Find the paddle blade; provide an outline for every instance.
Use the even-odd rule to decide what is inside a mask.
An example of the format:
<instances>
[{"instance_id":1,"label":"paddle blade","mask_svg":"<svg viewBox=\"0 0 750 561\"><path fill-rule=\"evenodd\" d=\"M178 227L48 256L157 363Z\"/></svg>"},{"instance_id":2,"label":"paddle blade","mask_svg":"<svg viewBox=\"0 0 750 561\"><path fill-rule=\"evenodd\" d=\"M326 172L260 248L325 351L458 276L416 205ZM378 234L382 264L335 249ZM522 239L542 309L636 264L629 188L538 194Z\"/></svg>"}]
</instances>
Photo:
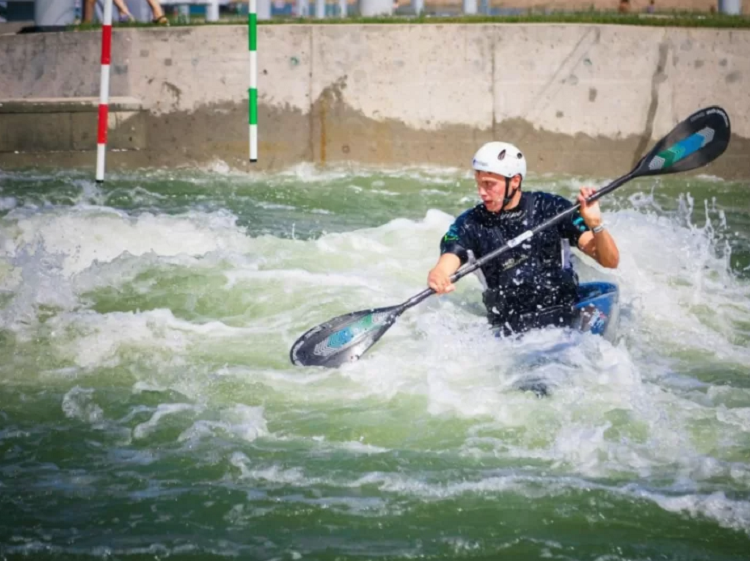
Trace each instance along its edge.
<instances>
[{"instance_id":1,"label":"paddle blade","mask_svg":"<svg viewBox=\"0 0 750 561\"><path fill-rule=\"evenodd\" d=\"M293 364L303 366L315 366L336 367L346 363L355 361L380 339L385 332L390 328L405 308L401 305L396 307L374 309L356 312L337 317L307 331L295 342L290 351L290 359Z\"/></svg>"},{"instance_id":2,"label":"paddle blade","mask_svg":"<svg viewBox=\"0 0 750 561\"><path fill-rule=\"evenodd\" d=\"M653 147L651 151L641 160L634 172L634 176L664 174L688 171L706 165L721 155L729 144L731 133L730 121L726 111L719 107L713 106L698 111L676 126L674 130Z\"/></svg>"}]
</instances>

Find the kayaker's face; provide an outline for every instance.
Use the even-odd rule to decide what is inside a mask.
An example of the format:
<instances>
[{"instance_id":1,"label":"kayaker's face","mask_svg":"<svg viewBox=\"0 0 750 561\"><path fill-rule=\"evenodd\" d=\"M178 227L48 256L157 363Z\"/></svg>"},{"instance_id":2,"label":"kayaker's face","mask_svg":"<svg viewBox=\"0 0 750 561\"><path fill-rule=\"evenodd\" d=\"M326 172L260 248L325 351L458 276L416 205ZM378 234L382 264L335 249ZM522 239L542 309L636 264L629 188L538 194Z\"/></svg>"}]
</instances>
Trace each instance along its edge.
<instances>
[{"instance_id":1,"label":"kayaker's face","mask_svg":"<svg viewBox=\"0 0 750 561\"><path fill-rule=\"evenodd\" d=\"M487 210L491 212L498 212L502 209L504 199L506 195L506 178L500 175L494 173L479 171L475 171L475 179L477 186L479 195ZM511 190L516 188L520 177L517 175L508 182Z\"/></svg>"}]
</instances>

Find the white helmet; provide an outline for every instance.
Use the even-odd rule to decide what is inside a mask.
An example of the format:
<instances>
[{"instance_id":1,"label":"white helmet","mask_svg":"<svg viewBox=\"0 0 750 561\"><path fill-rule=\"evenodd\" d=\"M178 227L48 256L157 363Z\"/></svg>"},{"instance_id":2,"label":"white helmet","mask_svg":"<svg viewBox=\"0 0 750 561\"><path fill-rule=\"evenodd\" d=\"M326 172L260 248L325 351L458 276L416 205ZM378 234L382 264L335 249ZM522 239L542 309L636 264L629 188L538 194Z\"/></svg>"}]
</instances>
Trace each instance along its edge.
<instances>
[{"instance_id":1,"label":"white helmet","mask_svg":"<svg viewBox=\"0 0 750 561\"><path fill-rule=\"evenodd\" d=\"M526 160L521 151L513 145L508 143L494 141L485 144L478 150L474 156L472 165L474 170L494 173L509 178L519 174L525 179L527 168Z\"/></svg>"}]
</instances>

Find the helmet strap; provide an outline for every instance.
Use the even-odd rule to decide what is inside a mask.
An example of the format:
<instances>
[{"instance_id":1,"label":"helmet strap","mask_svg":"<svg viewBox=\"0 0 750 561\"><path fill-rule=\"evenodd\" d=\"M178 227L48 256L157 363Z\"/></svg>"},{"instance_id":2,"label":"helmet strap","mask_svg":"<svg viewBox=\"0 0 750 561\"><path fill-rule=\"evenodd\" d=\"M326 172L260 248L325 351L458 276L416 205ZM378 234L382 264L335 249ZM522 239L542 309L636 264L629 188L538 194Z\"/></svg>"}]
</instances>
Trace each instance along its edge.
<instances>
[{"instance_id":1,"label":"helmet strap","mask_svg":"<svg viewBox=\"0 0 750 561\"><path fill-rule=\"evenodd\" d=\"M512 193L509 193L510 186L510 182L512 178L504 177L505 181L505 189L506 195L503 200L503 203L499 211L502 212L516 194L520 188L520 184Z\"/></svg>"}]
</instances>

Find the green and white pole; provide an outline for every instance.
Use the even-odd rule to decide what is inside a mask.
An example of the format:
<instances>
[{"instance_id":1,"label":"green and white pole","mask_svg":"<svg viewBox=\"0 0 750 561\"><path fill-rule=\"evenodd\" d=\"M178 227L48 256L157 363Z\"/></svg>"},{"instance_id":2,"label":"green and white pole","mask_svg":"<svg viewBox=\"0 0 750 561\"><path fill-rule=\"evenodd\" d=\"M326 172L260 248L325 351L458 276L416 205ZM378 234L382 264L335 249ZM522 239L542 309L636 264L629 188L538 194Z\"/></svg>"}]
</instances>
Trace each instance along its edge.
<instances>
[{"instance_id":1,"label":"green and white pole","mask_svg":"<svg viewBox=\"0 0 750 561\"><path fill-rule=\"evenodd\" d=\"M249 0L248 23L249 47L249 69L250 73L249 82L249 158L252 163L257 162L258 154L258 143L257 76L257 0Z\"/></svg>"},{"instance_id":2,"label":"green and white pole","mask_svg":"<svg viewBox=\"0 0 750 561\"><path fill-rule=\"evenodd\" d=\"M250 0L250 4L247 14L247 32L250 43L250 89L247 91L250 95L249 119L250 127L250 162L258 162L258 5L257 7L258 0Z\"/></svg>"}]
</instances>

